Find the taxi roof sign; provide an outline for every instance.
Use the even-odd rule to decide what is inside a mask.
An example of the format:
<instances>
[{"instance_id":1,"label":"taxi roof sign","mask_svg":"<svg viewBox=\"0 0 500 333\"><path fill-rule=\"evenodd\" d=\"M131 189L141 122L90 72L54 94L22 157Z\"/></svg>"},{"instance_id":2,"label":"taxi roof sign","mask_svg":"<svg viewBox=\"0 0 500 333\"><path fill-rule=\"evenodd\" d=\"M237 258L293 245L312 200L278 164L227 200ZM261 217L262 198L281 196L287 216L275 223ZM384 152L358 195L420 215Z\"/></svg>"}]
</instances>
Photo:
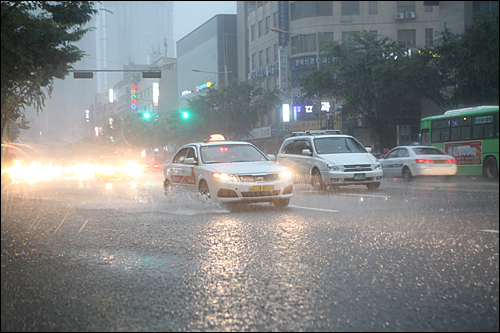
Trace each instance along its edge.
<instances>
[{"instance_id":1,"label":"taxi roof sign","mask_svg":"<svg viewBox=\"0 0 500 333\"><path fill-rule=\"evenodd\" d=\"M225 139L223 135L219 134L212 134L211 136L210 134L209 142L220 141L225 141Z\"/></svg>"}]
</instances>

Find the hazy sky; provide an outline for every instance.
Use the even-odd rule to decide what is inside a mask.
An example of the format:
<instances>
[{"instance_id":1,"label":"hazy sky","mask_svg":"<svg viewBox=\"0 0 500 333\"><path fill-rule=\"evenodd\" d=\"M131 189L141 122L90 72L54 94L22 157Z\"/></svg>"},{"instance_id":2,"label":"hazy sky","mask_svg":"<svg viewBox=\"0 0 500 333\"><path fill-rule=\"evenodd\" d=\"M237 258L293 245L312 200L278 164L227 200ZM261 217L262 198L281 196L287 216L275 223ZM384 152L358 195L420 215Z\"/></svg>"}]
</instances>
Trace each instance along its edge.
<instances>
[{"instance_id":1,"label":"hazy sky","mask_svg":"<svg viewBox=\"0 0 500 333\"><path fill-rule=\"evenodd\" d=\"M174 43L181 39L201 25L213 17L218 14L236 14L236 1L174 1L173 26L173 31Z\"/></svg>"}]
</instances>

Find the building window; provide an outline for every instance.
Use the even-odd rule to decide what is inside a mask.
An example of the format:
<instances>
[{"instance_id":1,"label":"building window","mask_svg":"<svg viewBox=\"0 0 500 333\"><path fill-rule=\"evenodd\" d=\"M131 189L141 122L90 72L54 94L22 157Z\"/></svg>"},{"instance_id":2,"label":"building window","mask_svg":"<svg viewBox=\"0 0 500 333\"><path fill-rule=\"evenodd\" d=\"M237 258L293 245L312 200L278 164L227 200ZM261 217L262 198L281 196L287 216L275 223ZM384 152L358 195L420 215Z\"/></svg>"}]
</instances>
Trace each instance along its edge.
<instances>
[{"instance_id":1,"label":"building window","mask_svg":"<svg viewBox=\"0 0 500 333\"><path fill-rule=\"evenodd\" d=\"M271 61L271 48L269 47L267 48L266 49L266 65L269 65Z\"/></svg>"},{"instance_id":2,"label":"building window","mask_svg":"<svg viewBox=\"0 0 500 333\"><path fill-rule=\"evenodd\" d=\"M314 32L313 34L301 35L292 37L291 39L292 55L300 53L311 52L317 52L316 45L316 35ZM333 32L326 33L319 33L318 38L319 44L324 43L329 43L333 42Z\"/></svg>"},{"instance_id":3,"label":"building window","mask_svg":"<svg viewBox=\"0 0 500 333\"><path fill-rule=\"evenodd\" d=\"M433 45L433 29L425 29L425 46L432 47Z\"/></svg>"},{"instance_id":4,"label":"building window","mask_svg":"<svg viewBox=\"0 0 500 333\"><path fill-rule=\"evenodd\" d=\"M426 12L433 12L433 6L428 6L424 5L425 11Z\"/></svg>"},{"instance_id":5,"label":"building window","mask_svg":"<svg viewBox=\"0 0 500 333\"><path fill-rule=\"evenodd\" d=\"M411 12L415 12L415 1L397 1L397 12L400 13Z\"/></svg>"},{"instance_id":6,"label":"building window","mask_svg":"<svg viewBox=\"0 0 500 333\"><path fill-rule=\"evenodd\" d=\"M274 62L278 62L278 44L275 44L274 47Z\"/></svg>"},{"instance_id":7,"label":"building window","mask_svg":"<svg viewBox=\"0 0 500 333\"><path fill-rule=\"evenodd\" d=\"M258 37L260 38L262 36L263 30L263 22L262 20L258 22Z\"/></svg>"},{"instance_id":8,"label":"building window","mask_svg":"<svg viewBox=\"0 0 500 333\"><path fill-rule=\"evenodd\" d=\"M277 16L277 12L273 13L273 27L278 27Z\"/></svg>"},{"instance_id":9,"label":"building window","mask_svg":"<svg viewBox=\"0 0 500 333\"><path fill-rule=\"evenodd\" d=\"M269 16L267 17L266 18L266 27L265 34L268 34L270 31L270 16Z\"/></svg>"},{"instance_id":10,"label":"building window","mask_svg":"<svg viewBox=\"0 0 500 333\"><path fill-rule=\"evenodd\" d=\"M252 70L256 70L256 54L252 54Z\"/></svg>"},{"instance_id":11,"label":"building window","mask_svg":"<svg viewBox=\"0 0 500 333\"><path fill-rule=\"evenodd\" d=\"M369 14L372 15L376 15L377 13L377 1L369 1Z\"/></svg>"},{"instance_id":12,"label":"building window","mask_svg":"<svg viewBox=\"0 0 500 333\"><path fill-rule=\"evenodd\" d=\"M262 68L263 66L263 51L259 51L259 68Z\"/></svg>"},{"instance_id":13,"label":"building window","mask_svg":"<svg viewBox=\"0 0 500 333\"><path fill-rule=\"evenodd\" d=\"M255 24L251 25L251 41L254 41L255 39Z\"/></svg>"},{"instance_id":14,"label":"building window","mask_svg":"<svg viewBox=\"0 0 500 333\"><path fill-rule=\"evenodd\" d=\"M398 44L403 47L408 49L416 47L416 31L415 29L412 29L408 30L398 30Z\"/></svg>"},{"instance_id":15,"label":"building window","mask_svg":"<svg viewBox=\"0 0 500 333\"><path fill-rule=\"evenodd\" d=\"M341 4L341 14L342 16L351 15L360 15L359 1L342 1Z\"/></svg>"},{"instance_id":16,"label":"building window","mask_svg":"<svg viewBox=\"0 0 500 333\"><path fill-rule=\"evenodd\" d=\"M271 78L267 78L266 81L266 88L267 90L271 90Z\"/></svg>"},{"instance_id":17,"label":"building window","mask_svg":"<svg viewBox=\"0 0 500 333\"><path fill-rule=\"evenodd\" d=\"M312 17L321 16L333 16L333 1L296 1L290 5L290 13L291 21Z\"/></svg>"},{"instance_id":18,"label":"building window","mask_svg":"<svg viewBox=\"0 0 500 333\"><path fill-rule=\"evenodd\" d=\"M350 41L349 38L352 35L358 35L361 33L358 31L345 31L347 32L342 32L342 42L343 44L348 43L353 47L358 47L360 44L358 42Z\"/></svg>"}]
</instances>

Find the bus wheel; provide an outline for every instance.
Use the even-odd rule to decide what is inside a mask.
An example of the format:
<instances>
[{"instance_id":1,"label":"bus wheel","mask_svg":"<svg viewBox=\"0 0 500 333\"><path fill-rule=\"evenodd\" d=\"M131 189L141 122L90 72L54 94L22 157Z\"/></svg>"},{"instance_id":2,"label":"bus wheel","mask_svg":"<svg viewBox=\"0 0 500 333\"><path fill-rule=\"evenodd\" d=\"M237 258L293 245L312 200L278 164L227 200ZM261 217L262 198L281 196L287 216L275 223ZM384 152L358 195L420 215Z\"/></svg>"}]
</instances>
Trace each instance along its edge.
<instances>
[{"instance_id":1,"label":"bus wheel","mask_svg":"<svg viewBox=\"0 0 500 333\"><path fill-rule=\"evenodd\" d=\"M483 177L489 180L498 180L498 167L496 159L493 157L488 157L485 162L484 164L483 171Z\"/></svg>"}]
</instances>

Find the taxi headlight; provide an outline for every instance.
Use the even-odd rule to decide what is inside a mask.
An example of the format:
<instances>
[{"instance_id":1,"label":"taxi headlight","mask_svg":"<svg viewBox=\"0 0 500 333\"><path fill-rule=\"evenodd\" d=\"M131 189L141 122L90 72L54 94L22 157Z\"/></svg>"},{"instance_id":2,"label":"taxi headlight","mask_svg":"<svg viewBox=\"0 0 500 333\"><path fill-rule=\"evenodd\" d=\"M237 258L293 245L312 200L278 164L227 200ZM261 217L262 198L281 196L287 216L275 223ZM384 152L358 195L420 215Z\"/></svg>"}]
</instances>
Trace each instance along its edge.
<instances>
[{"instance_id":1,"label":"taxi headlight","mask_svg":"<svg viewBox=\"0 0 500 333\"><path fill-rule=\"evenodd\" d=\"M136 163L132 162L128 162L125 166L125 172L130 175L136 174L140 173L141 169L141 167Z\"/></svg>"},{"instance_id":2,"label":"taxi headlight","mask_svg":"<svg viewBox=\"0 0 500 333\"><path fill-rule=\"evenodd\" d=\"M106 175L110 175L114 173L115 172L115 168L113 166L107 165L103 167L103 173Z\"/></svg>"},{"instance_id":3,"label":"taxi headlight","mask_svg":"<svg viewBox=\"0 0 500 333\"><path fill-rule=\"evenodd\" d=\"M239 182L239 178L235 175L231 174L223 173L220 173L216 172L212 174L214 178L219 180L226 181Z\"/></svg>"},{"instance_id":4,"label":"taxi headlight","mask_svg":"<svg viewBox=\"0 0 500 333\"><path fill-rule=\"evenodd\" d=\"M280 179L283 179L290 178L292 175L291 171L287 169L288 170L281 171L280 174Z\"/></svg>"},{"instance_id":5,"label":"taxi headlight","mask_svg":"<svg viewBox=\"0 0 500 333\"><path fill-rule=\"evenodd\" d=\"M381 167L380 163L377 163L372 165L372 169L375 170L381 169Z\"/></svg>"},{"instance_id":6,"label":"taxi headlight","mask_svg":"<svg viewBox=\"0 0 500 333\"><path fill-rule=\"evenodd\" d=\"M327 166L330 171L343 171L343 166L335 164L336 163L328 163Z\"/></svg>"}]
</instances>

